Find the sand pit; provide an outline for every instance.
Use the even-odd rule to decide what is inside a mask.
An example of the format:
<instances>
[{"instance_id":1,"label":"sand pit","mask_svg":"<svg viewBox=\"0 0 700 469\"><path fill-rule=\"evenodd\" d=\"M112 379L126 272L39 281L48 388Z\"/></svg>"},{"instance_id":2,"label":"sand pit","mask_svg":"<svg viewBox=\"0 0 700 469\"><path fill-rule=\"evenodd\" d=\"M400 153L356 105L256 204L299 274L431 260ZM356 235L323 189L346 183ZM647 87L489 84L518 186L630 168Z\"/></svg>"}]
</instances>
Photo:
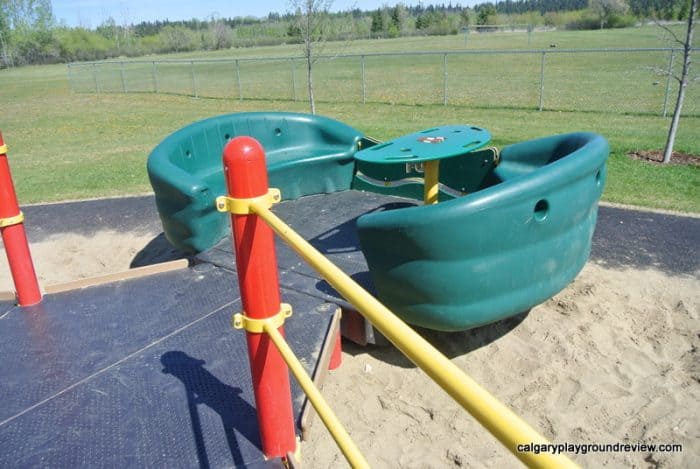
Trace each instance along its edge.
<instances>
[{"instance_id":1,"label":"sand pit","mask_svg":"<svg viewBox=\"0 0 700 469\"><path fill-rule=\"evenodd\" d=\"M700 283L698 272L674 276L654 269L609 268L591 260L573 284L526 315L472 331L451 334L422 331L424 335L458 365L554 443L613 443L680 444L683 452L619 452L592 453L570 456L584 467L697 467L700 462L700 371L699 347ZM469 416L391 346L361 347L346 343L342 367L328 376L323 392L373 467L514 467L518 462ZM143 263L159 257L157 250L146 255L144 249L158 233L128 234L105 230L86 236L75 234L53 235L31 246L42 284L53 284L129 268L138 255ZM343 467L346 463L318 419L302 449L305 468ZM0 290L12 288L5 260L1 261Z\"/></svg>"},{"instance_id":2,"label":"sand pit","mask_svg":"<svg viewBox=\"0 0 700 469\"><path fill-rule=\"evenodd\" d=\"M571 456L584 467L695 467L700 457L700 373L698 323L700 312L700 283L696 277L673 278L655 271L610 270L590 262L572 285L550 300L530 311L529 315L464 333L448 334L424 331L424 335L460 367L529 422L554 443L682 443L683 453L599 453ZM482 428L393 348L370 349L347 347L343 367L329 378L323 391L374 467L513 467L518 463ZM335 467L342 459L321 426L316 424L304 449L311 467Z\"/></svg>"}]
</instances>

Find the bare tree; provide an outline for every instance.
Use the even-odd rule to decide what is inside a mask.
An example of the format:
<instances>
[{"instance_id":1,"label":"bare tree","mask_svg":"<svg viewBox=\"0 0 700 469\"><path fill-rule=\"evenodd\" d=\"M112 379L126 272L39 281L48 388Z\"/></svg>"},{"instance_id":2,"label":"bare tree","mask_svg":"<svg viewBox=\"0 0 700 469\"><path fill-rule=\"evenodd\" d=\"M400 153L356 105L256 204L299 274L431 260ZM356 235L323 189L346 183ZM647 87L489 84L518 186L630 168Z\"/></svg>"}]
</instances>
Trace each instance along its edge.
<instances>
[{"instance_id":1,"label":"bare tree","mask_svg":"<svg viewBox=\"0 0 700 469\"><path fill-rule=\"evenodd\" d=\"M690 9L688 17L686 34L684 39L680 38L672 29L667 26L657 22L657 24L670 34L674 41L683 48L683 63L680 77L676 75L670 75L679 82L679 86L676 104L664 150L663 163L668 163L672 155L687 87L689 84L689 80L691 64L691 57L693 46L693 36L698 13L698 5L700 0L690 0Z\"/></svg>"},{"instance_id":2,"label":"bare tree","mask_svg":"<svg viewBox=\"0 0 700 469\"><path fill-rule=\"evenodd\" d=\"M295 22L296 30L300 35L307 71L307 79L310 110L312 114L316 113L314 94L313 75L313 66L318 60L322 47L326 40L327 36L326 29L328 25L328 12L334 0L290 0L290 5L295 13Z\"/></svg>"},{"instance_id":3,"label":"bare tree","mask_svg":"<svg viewBox=\"0 0 700 469\"><path fill-rule=\"evenodd\" d=\"M209 28L211 39L211 47L216 50L223 49L229 49L232 45L232 32L230 26L224 22L225 21L212 15L209 24Z\"/></svg>"}]
</instances>

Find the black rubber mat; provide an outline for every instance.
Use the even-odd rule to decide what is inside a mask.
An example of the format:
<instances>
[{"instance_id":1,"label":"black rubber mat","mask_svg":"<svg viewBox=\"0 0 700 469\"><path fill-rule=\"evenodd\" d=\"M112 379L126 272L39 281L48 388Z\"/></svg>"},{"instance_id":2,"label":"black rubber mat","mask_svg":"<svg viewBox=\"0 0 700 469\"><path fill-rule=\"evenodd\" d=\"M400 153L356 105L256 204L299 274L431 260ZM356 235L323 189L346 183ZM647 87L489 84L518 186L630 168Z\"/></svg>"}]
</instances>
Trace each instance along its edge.
<instances>
[{"instance_id":1,"label":"black rubber mat","mask_svg":"<svg viewBox=\"0 0 700 469\"><path fill-rule=\"evenodd\" d=\"M244 333L231 328L231 314L240 310L236 274L206 263L187 269L47 296L40 306L28 308L6 306L0 320L0 448L0 467L222 467L279 464L273 461L265 462L261 452ZM282 291L283 300L293 305L295 313L285 324L287 340L311 374L315 371L322 346L330 327L333 309L321 300L292 291ZM304 396L294 382L293 387L295 414L299 417Z\"/></svg>"}]
</instances>

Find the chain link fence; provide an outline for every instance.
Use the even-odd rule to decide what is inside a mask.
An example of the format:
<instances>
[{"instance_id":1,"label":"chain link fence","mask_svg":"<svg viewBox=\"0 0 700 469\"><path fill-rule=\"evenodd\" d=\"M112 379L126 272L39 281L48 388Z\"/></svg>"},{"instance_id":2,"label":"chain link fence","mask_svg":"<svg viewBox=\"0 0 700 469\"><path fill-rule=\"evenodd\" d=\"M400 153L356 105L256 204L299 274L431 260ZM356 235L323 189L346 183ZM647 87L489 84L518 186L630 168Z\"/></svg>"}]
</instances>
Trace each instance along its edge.
<instances>
[{"instance_id":1,"label":"chain link fence","mask_svg":"<svg viewBox=\"0 0 700 469\"><path fill-rule=\"evenodd\" d=\"M647 49L521 50L445 52L345 55L318 58L314 66L314 93L317 101L370 103L459 105L473 107L668 115L673 112L679 84L671 75L679 76L683 58L682 50L667 48ZM303 57L249 59L158 60L111 61L68 64L68 74L72 90L77 93L165 93L201 97L261 100L308 101L306 63ZM691 84L687 90L683 115L700 116L700 86ZM693 58L697 61L699 51L693 50Z\"/></svg>"}]
</instances>

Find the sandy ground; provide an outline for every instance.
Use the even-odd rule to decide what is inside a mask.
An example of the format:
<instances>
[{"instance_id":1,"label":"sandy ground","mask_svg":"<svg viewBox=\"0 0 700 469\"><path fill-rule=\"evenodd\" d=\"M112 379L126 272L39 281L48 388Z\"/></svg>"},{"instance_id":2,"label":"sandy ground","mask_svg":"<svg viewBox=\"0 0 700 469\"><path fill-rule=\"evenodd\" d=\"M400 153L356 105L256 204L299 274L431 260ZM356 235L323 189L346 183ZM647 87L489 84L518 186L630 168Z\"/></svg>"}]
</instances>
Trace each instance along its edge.
<instances>
[{"instance_id":1,"label":"sandy ground","mask_svg":"<svg viewBox=\"0 0 700 469\"><path fill-rule=\"evenodd\" d=\"M591 453L571 456L584 467L700 467L700 321L700 274L670 276L659 271L611 269L590 261L575 282L555 297L522 316L476 330L451 334L422 331L426 338L475 379L554 443L613 443L682 444L682 452ZM342 367L327 377L323 392L373 467L514 467L518 463L496 440L391 346L360 347L345 342ZM42 283L47 285L129 268L157 233L134 235L101 230L88 237L76 234L52 235L31 247ZM343 467L346 463L319 420L315 421L301 452L305 468ZM5 261L0 266L0 290L12 289Z\"/></svg>"}]
</instances>

